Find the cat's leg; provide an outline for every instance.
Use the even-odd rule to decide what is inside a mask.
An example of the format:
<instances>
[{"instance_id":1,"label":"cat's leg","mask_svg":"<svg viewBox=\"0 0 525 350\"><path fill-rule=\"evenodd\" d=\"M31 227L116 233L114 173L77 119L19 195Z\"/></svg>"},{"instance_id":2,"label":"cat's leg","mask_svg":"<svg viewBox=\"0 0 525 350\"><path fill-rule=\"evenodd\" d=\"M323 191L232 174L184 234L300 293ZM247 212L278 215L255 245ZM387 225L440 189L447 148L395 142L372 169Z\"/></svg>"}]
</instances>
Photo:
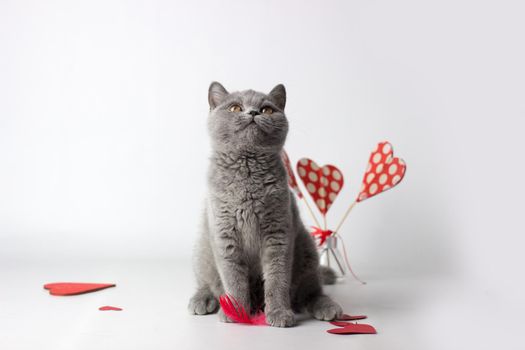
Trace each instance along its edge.
<instances>
[{"instance_id":1,"label":"cat's leg","mask_svg":"<svg viewBox=\"0 0 525 350\"><path fill-rule=\"evenodd\" d=\"M271 223L265 223L262 227L264 231L262 246L262 265L264 280L264 288L265 312L267 321L271 326L282 327L291 327L296 323L294 314L291 307L290 293L291 283L291 266L293 259L293 243L286 231L286 225L277 220L273 219Z\"/></svg>"},{"instance_id":2,"label":"cat's leg","mask_svg":"<svg viewBox=\"0 0 525 350\"><path fill-rule=\"evenodd\" d=\"M249 311L251 307L250 301L249 278L249 267L245 259L242 248L242 243L233 218L226 216L217 215L214 219L214 249L216 257L217 268L222 286L223 292L234 298L242 307ZM221 321L229 322L229 319L223 314L222 310L219 310L219 317Z\"/></svg>"},{"instance_id":3,"label":"cat's leg","mask_svg":"<svg viewBox=\"0 0 525 350\"><path fill-rule=\"evenodd\" d=\"M218 262L218 265L221 277L222 283L224 287L224 293L234 298L242 307L249 312L251 309L248 276L248 266L242 260L232 259L230 254L225 251ZM219 311L219 317L222 322L230 322L230 320L226 317L221 308Z\"/></svg>"},{"instance_id":4,"label":"cat's leg","mask_svg":"<svg viewBox=\"0 0 525 350\"><path fill-rule=\"evenodd\" d=\"M216 290L221 289L220 282L210 243L209 234L209 229L207 217L205 209L201 233L194 250L194 270L198 286L196 291L189 302L188 309L190 314L201 315L213 313L217 312L219 305Z\"/></svg>"},{"instance_id":5,"label":"cat's leg","mask_svg":"<svg viewBox=\"0 0 525 350\"><path fill-rule=\"evenodd\" d=\"M315 318L321 320L334 320L342 314L342 308L329 297L323 294L321 273L317 251L313 241L304 228L301 228L296 240L296 262L294 265L294 296L294 306L301 311L305 310Z\"/></svg>"}]
</instances>

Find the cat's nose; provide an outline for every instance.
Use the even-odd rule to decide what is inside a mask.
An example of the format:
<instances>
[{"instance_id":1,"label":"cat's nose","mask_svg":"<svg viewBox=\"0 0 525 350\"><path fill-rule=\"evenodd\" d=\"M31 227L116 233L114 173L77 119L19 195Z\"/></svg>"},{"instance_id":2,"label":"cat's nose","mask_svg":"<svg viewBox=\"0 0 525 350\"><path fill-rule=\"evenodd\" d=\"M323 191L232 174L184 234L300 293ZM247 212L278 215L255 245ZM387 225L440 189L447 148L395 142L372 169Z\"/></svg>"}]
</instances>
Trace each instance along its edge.
<instances>
[{"instance_id":1,"label":"cat's nose","mask_svg":"<svg viewBox=\"0 0 525 350\"><path fill-rule=\"evenodd\" d=\"M259 111L255 110L251 110L248 114L249 114L253 117L255 117L255 116L260 114Z\"/></svg>"}]
</instances>

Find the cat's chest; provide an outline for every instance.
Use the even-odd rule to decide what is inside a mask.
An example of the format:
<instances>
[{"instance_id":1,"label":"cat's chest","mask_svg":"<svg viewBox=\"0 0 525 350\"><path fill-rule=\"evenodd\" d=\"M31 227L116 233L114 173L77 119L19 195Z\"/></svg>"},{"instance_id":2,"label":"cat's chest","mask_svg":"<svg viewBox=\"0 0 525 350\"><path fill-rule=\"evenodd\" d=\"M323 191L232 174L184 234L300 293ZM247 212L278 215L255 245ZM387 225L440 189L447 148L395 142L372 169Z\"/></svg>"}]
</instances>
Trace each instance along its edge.
<instances>
[{"instance_id":1,"label":"cat's chest","mask_svg":"<svg viewBox=\"0 0 525 350\"><path fill-rule=\"evenodd\" d=\"M244 179L237 177L223 188L223 199L227 202L230 209L230 214L234 221L236 230L240 236L245 256L250 259L259 256L262 235L261 228L261 224L265 218L265 211L268 207L269 202L268 193L271 189L271 183L270 185L259 182L254 179Z\"/></svg>"},{"instance_id":2,"label":"cat's chest","mask_svg":"<svg viewBox=\"0 0 525 350\"><path fill-rule=\"evenodd\" d=\"M265 216L265 212L272 207L273 197L278 187L276 178L270 173L255 172L251 169L241 168L236 171L226 174L223 178L224 181L217 190L221 192L220 196L230 209L230 212L234 217L238 230L242 232L244 236L259 234L259 227L261 222Z\"/></svg>"},{"instance_id":3,"label":"cat's chest","mask_svg":"<svg viewBox=\"0 0 525 350\"><path fill-rule=\"evenodd\" d=\"M283 169L278 168L280 163L270 163L248 158L241 158L226 167L217 166L211 174L212 187L221 209L222 215L230 216L234 220L238 230L244 235L257 235L261 222L266 218L266 213L271 212L277 200L281 197L279 193L287 191L286 177ZM287 197L283 194L283 200Z\"/></svg>"},{"instance_id":4,"label":"cat's chest","mask_svg":"<svg viewBox=\"0 0 525 350\"><path fill-rule=\"evenodd\" d=\"M223 198L228 204L231 209L231 212L234 216L237 227L244 235L257 235L259 231L259 225L264 216L264 213L269 203L268 193L271 193L273 185L263 183L254 179L245 179L237 177L224 187Z\"/></svg>"},{"instance_id":5,"label":"cat's chest","mask_svg":"<svg viewBox=\"0 0 525 350\"><path fill-rule=\"evenodd\" d=\"M271 185L266 185L261 181L257 181L253 179L249 179L234 177L224 187L224 192L225 196L228 200L241 205L245 203L252 205L257 205L258 202L265 200L266 195L271 189Z\"/></svg>"},{"instance_id":6,"label":"cat's chest","mask_svg":"<svg viewBox=\"0 0 525 350\"><path fill-rule=\"evenodd\" d=\"M217 191L221 192L221 196L226 200L237 205L244 206L249 206L254 208L254 210L259 209L267 199L268 194L272 193L277 186L278 178L271 169L268 169L257 163L253 164L249 162L239 162L236 167L233 167L227 171L223 171L219 173L221 180L216 189Z\"/></svg>"}]
</instances>

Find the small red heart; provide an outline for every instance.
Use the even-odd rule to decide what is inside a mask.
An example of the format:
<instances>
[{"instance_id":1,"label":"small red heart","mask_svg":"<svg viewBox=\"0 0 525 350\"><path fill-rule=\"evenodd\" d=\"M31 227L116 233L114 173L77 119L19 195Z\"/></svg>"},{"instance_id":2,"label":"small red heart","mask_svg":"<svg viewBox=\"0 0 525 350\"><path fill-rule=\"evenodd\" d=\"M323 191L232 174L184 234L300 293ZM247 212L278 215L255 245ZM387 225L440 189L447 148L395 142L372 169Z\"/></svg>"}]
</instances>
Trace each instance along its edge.
<instances>
[{"instance_id":1,"label":"small red heart","mask_svg":"<svg viewBox=\"0 0 525 350\"><path fill-rule=\"evenodd\" d=\"M98 309L101 311L122 311L123 309L118 307L108 306L103 306Z\"/></svg>"},{"instance_id":2,"label":"small red heart","mask_svg":"<svg viewBox=\"0 0 525 350\"><path fill-rule=\"evenodd\" d=\"M369 160L368 166L363 179L362 187L357 199L357 202L359 202L376 195L397 185L404 177L406 169L406 164L402 159L393 157L393 146L388 142L381 142L371 154Z\"/></svg>"},{"instance_id":3,"label":"small red heart","mask_svg":"<svg viewBox=\"0 0 525 350\"><path fill-rule=\"evenodd\" d=\"M326 165L319 167L314 161L307 158L301 158L297 164L297 172L299 176L322 215L325 215L330 208L332 204L343 187L344 181L342 173L338 168L332 165Z\"/></svg>"},{"instance_id":4,"label":"small red heart","mask_svg":"<svg viewBox=\"0 0 525 350\"><path fill-rule=\"evenodd\" d=\"M62 296L75 295L92 292L116 286L115 284L84 283L58 282L60 283L53 283L45 284L44 288L48 290L51 295Z\"/></svg>"},{"instance_id":5,"label":"small red heart","mask_svg":"<svg viewBox=\"0 0 525 350\"><path fill-rule=\"evenodd\" d=\"M368 317L365 315L358 315L352 316L354 315L343 314L336 320L339 321L345 321L358 320L365 319Z\"/></svg>"},{"instance_id":6,"label":"small red heart","mask_svg":"<svg viewBox=\"0 0 525 350\"><path fill-rule=\"evenodd\" d=\"M341 328L336 328L328 330L327 331L328 333L335 334L375 334L377 333L376 329L372 326L367 324L359 324L349 323L349 325L347 325Z\"/></svg>"}]
</instances>

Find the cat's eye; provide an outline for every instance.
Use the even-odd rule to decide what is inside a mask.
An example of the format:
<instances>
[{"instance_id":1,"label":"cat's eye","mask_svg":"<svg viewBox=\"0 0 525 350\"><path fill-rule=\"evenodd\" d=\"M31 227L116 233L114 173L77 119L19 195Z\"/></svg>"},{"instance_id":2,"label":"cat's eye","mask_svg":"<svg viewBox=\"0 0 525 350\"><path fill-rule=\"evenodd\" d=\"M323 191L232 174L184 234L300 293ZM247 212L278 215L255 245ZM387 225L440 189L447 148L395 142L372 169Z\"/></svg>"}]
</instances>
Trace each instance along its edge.
<instances>
[{"instance_id":1,"label":"cat's eye","mask_svg":"<svg viewBox=\"0 0 525 350\"><path fill-rule=\"evenodd\" d=\"M241 112L242 110L241 106L240 106L236 104L235 104L229 107L229 109L230 112Z\"/></svg>"},{"instance_id":2,"label":"cat's eye","mask_svg":"<svg viewBox=\"0 0 525 350\"><path fill-rule=\"evenodd\" d=\"M261 110L262 113L267 115L271 115L273 113L273 109L270 107L263 107Z\"/></svg>"}]
</instances>

